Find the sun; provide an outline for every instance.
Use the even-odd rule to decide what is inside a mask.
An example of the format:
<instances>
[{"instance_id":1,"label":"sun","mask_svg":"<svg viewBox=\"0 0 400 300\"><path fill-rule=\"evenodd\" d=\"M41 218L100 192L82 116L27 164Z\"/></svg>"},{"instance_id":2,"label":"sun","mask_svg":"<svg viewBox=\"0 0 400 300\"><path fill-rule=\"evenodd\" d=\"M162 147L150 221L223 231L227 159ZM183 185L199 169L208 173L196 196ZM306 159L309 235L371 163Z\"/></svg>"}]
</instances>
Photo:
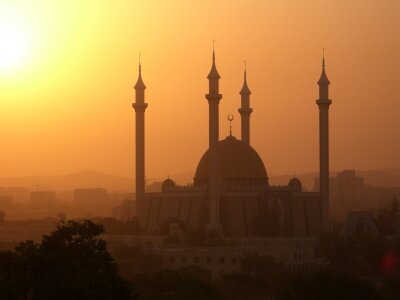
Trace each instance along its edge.
<instances>
[{"instance_id":1,"label":"sun","mask_svg":"<svg viewBox=\"0 0 400 300\"><path fill-rule=\"evenodd\" d=\"M8 70L16 67L22 64L26 57L28 48L28 38L22 28L15 24L7 23L0 23L0 69L4 70Z\"/></svg>"}]
</instances>

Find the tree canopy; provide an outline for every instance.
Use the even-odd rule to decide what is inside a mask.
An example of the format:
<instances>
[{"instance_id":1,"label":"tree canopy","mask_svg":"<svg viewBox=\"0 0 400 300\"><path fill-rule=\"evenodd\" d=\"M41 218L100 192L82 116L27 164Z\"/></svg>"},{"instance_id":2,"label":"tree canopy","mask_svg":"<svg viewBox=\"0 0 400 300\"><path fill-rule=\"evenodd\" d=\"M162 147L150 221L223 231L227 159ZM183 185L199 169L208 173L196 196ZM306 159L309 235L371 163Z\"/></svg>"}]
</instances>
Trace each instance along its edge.
<instances>
[{"instance_id":1,"label":"tree canopy","mask_svg":"<svg viewBox=\"0 0 400 300\"><path fill-rule=\"evenodd\" d=\"M75 221L62 222L57 225L56 230L43 238L40 244L29 240L18 245L15 252L8 251L0 253L0 299L39 299L43 300L50 299L130 299L132 292L131 285L119 276L117 266L108 252L105 242L97 237L104 232L103 226L95 224L91 221L87 220L81 222Z\"/></svg>"}]
</instances>

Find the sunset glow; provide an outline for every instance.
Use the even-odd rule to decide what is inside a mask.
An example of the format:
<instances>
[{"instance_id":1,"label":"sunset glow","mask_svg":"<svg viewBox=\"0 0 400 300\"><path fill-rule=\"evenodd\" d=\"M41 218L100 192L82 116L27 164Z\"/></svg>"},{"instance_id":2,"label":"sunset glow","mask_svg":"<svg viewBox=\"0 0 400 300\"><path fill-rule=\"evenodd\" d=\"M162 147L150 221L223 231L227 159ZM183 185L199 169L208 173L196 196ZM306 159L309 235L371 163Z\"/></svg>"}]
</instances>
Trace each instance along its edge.
<instances>
[{"instance_id":1,"label":"sunset glow","mask_svg":"<svg viewBox=\"0 0 400 300\"><path fill-rule=\"evenodd\" d=\"M134 95L133 85L137 77L138 52L142 53L143 79L146 83L149 107L146 117L146 134L147 168L149 180L166 177L169 172L192 173L208 142L206 92L212 45L214 39L222 93L220 134L223 139L229 132L228 114L233 114L232 133L239 137L240 125L238 111L243 71L243 61L247 60L248 85L252 92L253 109L251 130L252 142L264 160L271 174L288 174L317 171L318 142L316 98L318 91L316 82L320 74L322 47L325 47L326 65L332 84L332 98L336 99L331 118L332 169L354 168L367 169L400 165L400 141L391 137L398 136L400 95L398 80L400 42L399 1L395 0L364 5L364 1L242 1L124 1L101 3L94 1L39 1L0 1L1 27L0 64L0 109L2 149L1 176L32 174L62 174L83 169L93 169L127 177L134 176L134 113L131 106ZM170 132L174 132L174 142L167 142ZM163 153L159 153L159 144L164 144Z\"/></svg>"},{"instance_id":2,"label":"sunset glow","mask_svg":"<svg viewBox=\"0 0 400 300\"><path fill-rule=\"evenodd\" d=\"M21 28L14 24L4 23L0 23L0 69L5 70L22 64L28 53L29 49L28 38Z\"/></svg>"}]
</instances>

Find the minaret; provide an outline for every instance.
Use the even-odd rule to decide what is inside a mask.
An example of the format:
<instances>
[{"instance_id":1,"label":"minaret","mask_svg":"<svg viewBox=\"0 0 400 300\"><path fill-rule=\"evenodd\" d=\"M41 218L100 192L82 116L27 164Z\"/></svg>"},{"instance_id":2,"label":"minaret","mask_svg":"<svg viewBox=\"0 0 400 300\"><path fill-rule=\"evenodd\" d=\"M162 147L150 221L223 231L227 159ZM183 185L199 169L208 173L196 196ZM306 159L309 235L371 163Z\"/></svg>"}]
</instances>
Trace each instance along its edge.
<instances>
[{"instance_id":1,"label":"minaret","mask_svg":"<svg viewBox=\"0 0 400 300\"><path fill-rule=\"evenodd\" d=\"M241 139L244 143L249 144L250 144L250 114L251 114L253 110L250 106L250 96L251 92L248 87L247 82L246 70L246 66L245 64L244 76L244 80L242 88L240 92L241 98L241 106L238 110L241 116Z\"/></svg>"},{"instance_id":2,"label":"minaret","mask_svg":"<svg viewBox=\"0 0 400 300\"><path fill-rule=\"evenodd\" d=\"M134 87L136 93L136 97L135 101L132 105L135 110L136 116L136 200L137 212L139 213L140 204L143 199L145 191L145 111L148 105L145 101L145 97L144 94L146 87L142 79L141 72L141 64L139 60L139 74L138 79Z\"/></svg>"},{"instance_id":3,"label":"minaret","mask_svg":"<svg viewBox=\"0 0 400 300\"><path fill-rule=\"evenodd\" d=\"M209 92L205 96L209 104L209 138L210 164L208 188L209 192L209 219L208 230L220 230L219 209L219 170L218 153L219 131L219 103L222 97L222 96L219 92L219 82L220 76L216 68L215 61L215 53L213 48L212 67L207 77L209 81Z\"/></svg>"},{"instance_id":4,"label":"minaret","mask_svg":"<svg viewBox=\"0 0 400 300\"><path fill-rule=\"evenodd\" d=\"M320 163L320 184L321 206L321 215L323 230L329 230L329 107L332 102L329 98L329 85L330 83L325 72L325 62L323 56L322 65L322 72L318 82L319 88L319 98L316 102L319 108L319 121Z\"/></svg>"}]
</instances>

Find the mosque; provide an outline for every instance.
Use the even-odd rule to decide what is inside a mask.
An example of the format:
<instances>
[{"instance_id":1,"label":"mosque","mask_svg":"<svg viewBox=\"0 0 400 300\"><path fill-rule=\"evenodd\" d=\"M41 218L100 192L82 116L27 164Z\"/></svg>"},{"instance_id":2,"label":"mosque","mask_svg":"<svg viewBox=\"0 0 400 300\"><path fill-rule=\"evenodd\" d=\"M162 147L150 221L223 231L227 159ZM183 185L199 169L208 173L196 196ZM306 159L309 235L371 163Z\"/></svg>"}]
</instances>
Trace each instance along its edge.
<instances>
[{"instance_id":1,"label":"mosque","mask_svg":"<svg viewBox=\"0 0 400 300\"><path fill-rule=\"evenodd\" d=\"M245 69L243 86L240 91L241 105L238 110L241 118L241 140L231 135L223 139L219 140L219 105L222 95L219 90L220 75L217 70L214 50L213 49L211 70L208 75L209 90L205 97L209 106L209 142L208 149L200 159L196 169L192 186L178 186L170 177L163 182L161 192L153 193L145 193L145 111L148 105L145 101L145 85L142 78L140 63L138 80L135 86L136 98L133 104L136 116L136 211L139 222L148 235L158 235L163 226L169 222L178 222L188 229L210 231L215 231L224 236L233 238L268 237L284 238L295 237L314 237L329 226L328 205L329 185L329 173L328 112L331 101L328 96L329 82L325 72L325 64L323 59L322 73L318 82L319 88L319 98L316 102L319 108L320 172L320 192L308 192L303 190L301 182L296 178L292 178L286 186L271 186L263 160L250 144L250 117L253 110L250 105L251 92L248 86Z\"/></svg>"}]
</instances>

